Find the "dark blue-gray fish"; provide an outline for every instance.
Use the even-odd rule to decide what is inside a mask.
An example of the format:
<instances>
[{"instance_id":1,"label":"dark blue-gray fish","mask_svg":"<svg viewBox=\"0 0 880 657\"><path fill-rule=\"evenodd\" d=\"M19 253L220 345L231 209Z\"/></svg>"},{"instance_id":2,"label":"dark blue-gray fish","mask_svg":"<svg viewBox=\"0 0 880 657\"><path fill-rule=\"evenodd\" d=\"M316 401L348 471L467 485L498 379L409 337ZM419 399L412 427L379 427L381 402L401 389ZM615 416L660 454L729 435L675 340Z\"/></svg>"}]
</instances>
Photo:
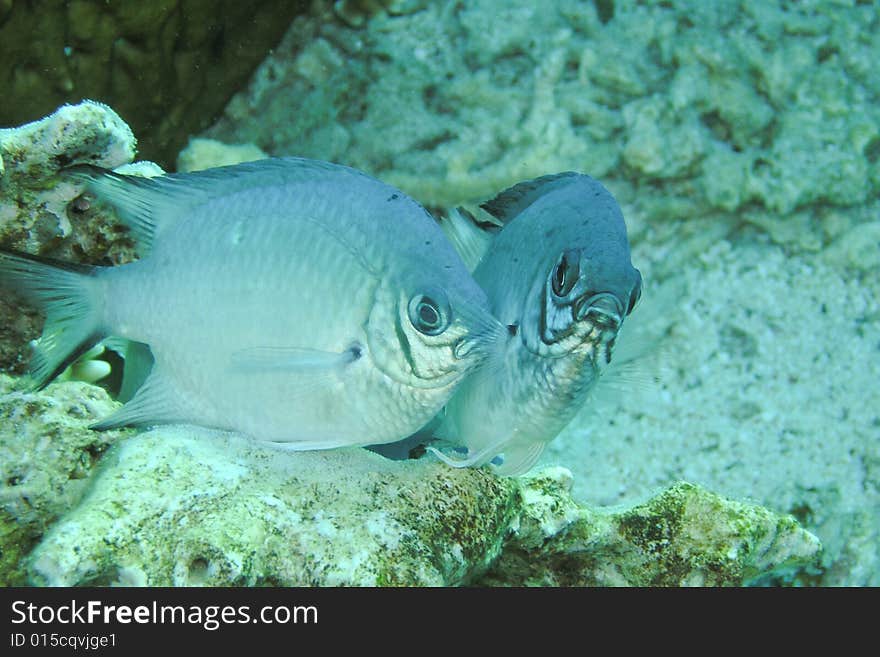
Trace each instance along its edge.
<instances>
[{"instance_id":1,"label":"dark blue-gray fish","mask_svg":"<svg viewBox=\"0 0 880 657\"><path fill-rule=\"evenodd\" d=\"M114 206L143 246L143 259L117 267L90 267L51 263L12 252L0 253L0 281L44 308L48 319L31 367L38 386L46 384L83 352L108 335L149 345L155 362L148 377L129 402L95 428L176 422L233 430L300 450L391 442L413 433L440 410L462 378L481 361L502 329L489 313L487 299L430 215L406 194L355 170L339 165L297 158L283 158L147 179L89 167L75 167L68 173L94 195Z\"/></svg>"},{"instance_id":2,"label":"dark blue-gray fish","mask_svg":"<svg viewBox=\"0 0 880 657\"><path fill-rule=\"evenodd\" d=\"M464 459L451 458L431 448L444 461L458 467L483 465L502 455L498 473L513 475L527 471L536 462L544 447L572 420L612 357L612 351L625 317L632 311L641 293L641 273L633 267L624 219L618 203L604 186L589 176L568 172L519 183L480 207L487 213L480 224L470 213L454 212L442 223L448 235L472 270L475 279L488 295L493 314L508 328L507 337L495 343L488 359L458 387L443 413L438 435L464 444L469 452Z\"/></svg>"}]
</instances>

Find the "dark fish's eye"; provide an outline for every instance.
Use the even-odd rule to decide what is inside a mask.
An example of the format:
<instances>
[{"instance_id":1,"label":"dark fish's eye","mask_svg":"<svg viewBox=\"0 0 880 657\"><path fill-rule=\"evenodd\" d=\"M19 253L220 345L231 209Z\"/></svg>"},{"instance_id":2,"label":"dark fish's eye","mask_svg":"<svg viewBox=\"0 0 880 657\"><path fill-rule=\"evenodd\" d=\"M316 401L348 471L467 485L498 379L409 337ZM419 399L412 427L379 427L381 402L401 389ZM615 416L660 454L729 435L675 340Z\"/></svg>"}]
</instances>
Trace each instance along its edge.
<instances>
[{"instance_id":1,"label":"dark fish's eye","mask_svg":"<svg viewBox=\"0 0 880 657\"><path fill-rule=\"evenodd\" d=\"M637 269L638 279L636 284L633 288L630 295L628 307L626 313L628 315L630 314L639 300L641 295L642 281L640 273Z\"/></svg>"},{"instance_id":2,"label":"dark fish's eye","mask_svg":"<svg viewBox=\"0 0 880 657\"><path fill-rule=\"evenodd\" d=\"M572 251L565 251L551 274L551 287L553 292L556 296L561 297L568 295L571 291L576 283L579 275L579 259L577 253Z\"/></svg>"},{"instance_id":3,"label":"dark fish's eye","mask_svg":"<svg viewBox=\"0 0 880 657\"><path fill-rule=\"evenodd\" d=\"M408 310L411 323L420 332L427 335L438 335L446 329L450 322L451 315L445 297L441 294L433 293L432 295L422 294L417 294L410 300Z\"/></svg>"}]
</instances>

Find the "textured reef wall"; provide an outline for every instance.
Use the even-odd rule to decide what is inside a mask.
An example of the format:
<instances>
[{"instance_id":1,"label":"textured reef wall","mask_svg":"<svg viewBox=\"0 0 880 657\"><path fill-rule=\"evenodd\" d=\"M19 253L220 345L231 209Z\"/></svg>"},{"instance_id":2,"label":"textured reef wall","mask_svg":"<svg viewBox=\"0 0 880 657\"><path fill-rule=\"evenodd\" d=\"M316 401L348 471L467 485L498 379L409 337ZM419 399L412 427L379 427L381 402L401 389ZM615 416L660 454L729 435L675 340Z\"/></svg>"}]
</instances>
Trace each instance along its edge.
<instances>
[{"instance_id":1,"label":"textured reef wall","mask_svg":"<svg viewBox=\"0 0 880 657\"><path fill-rule=\"evenodd\" d=\"M680 478L793 513L822 538L826 550L815 583L880 585L880 201L880 82L874 62L880 61L880 13L876 3L827 1L619 2L416 2L409 13L381 13L348 24L323 15L298 18L282 42L206 135L228 142L252 142L271 154L298 154L346 162L399 185L425 203L443 206L479 201L524 178L574 168L601 178L623 203L637 265L648 281L642 303L623 333L637 357L549 449L543 460L573 469L575 498L605 504L630 502Z\"/></svg>"},{"instance_id":2,"label":"textured reef wall","mask_svg":"<svg viewBox=\"0 0 880 657\"><path fill-rule=\"evenodd\" d=\"M880 87L872 62L876 61L878 17L873 3L686 2L602 3L603 13L590 2L567 0L540 4L524 1L473 0L465 3L433 2L408 15L377 15L359 30L321 16L298 19L274 53L260 67L248 91L235 99L209 134L231 141L253 142L271 153L292 153L345 161L397 184L426 203L445 205L485 198L522 179L575 167L607 180L624 180L679 199L677 207L649 207L649 218L700 216L746 208L759 224L769 210L774 217L819 201L844 207L874 199L880 186L880 110L875 103Z\"/></svg>"},{"instance_id":3,"label":"textured reef wall","mask_svg":"<svg viewBox=\"0 0 880 657\"><path fill-rule=\"evenodd\" d=\"M159 0L143 3L72 0L62 3L0 2L0 88L6 101L0 104L0 125L15 125L47 115L64 102L74 103L86 98L99 99L113 106L140 135L149 132L150 138L142 144L143 156L165 163L172 161L190 133L206 127L279 39L292 18L302 11L303 3L267 0L246 3L211 0Z\"/></svg>"}]
</instances>

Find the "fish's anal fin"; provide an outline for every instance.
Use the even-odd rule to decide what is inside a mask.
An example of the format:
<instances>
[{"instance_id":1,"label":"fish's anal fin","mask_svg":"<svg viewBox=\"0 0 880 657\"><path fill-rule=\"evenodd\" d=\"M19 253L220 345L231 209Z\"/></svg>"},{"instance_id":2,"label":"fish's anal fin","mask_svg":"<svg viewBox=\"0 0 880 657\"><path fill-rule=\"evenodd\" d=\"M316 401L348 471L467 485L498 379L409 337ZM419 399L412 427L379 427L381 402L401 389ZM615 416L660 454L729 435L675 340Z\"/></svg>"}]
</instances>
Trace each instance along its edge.
<instances>
[{"instance_id":1,"label":"fish's anal fin","mask_svg":"<svg viewBox=\"0 0 880 657\"><path fill-rule=\"evenodd\" d=\"M100 431L129 426L137 426L151 424L165 424L179 422L187 422L189 415L184 407L181 396L177 394L169 379L163 375L160 368L154 367L144 383L137 391L132 399L106 418L90 426L94 430Z\"/></svg>"},{"instance_id":2,"label":"fish's anal fin","mask_svg":"<svg viewBox=\"0 0 880 657\"><path fill-rule=\"evenodd\" d=\"M505 460L499 465L492 465L493 472L502 476L515 476L525 473L533 466L540 456L546 444L545 442L539 441L505 450L503 444L492 444L477 452L469 452L468 456L462 459L455 459L430 446L426 448L445 464L455 468L476 467L484 465L492 461L497 454L502 453Z\"/></svg>"},{"instance_id":3,"label":"fish's anal fin","mask_svg":"<svg viewBox=\"0 0 880 657\"><path fill-rule=\"evenodd\" d=\"M476 465L478 460L474 456L469 456L462 459L456 459L448 456L433 446L427 446L426 450L431 453L441 461L447 465L454 468L464 468Z\"/></svg>"},{"instance_id":4,"label":"fish's anal fin","mask_svg":"<svg viewBox=\"0 0 880 657\"><path fill-rule=\"evenodd\" d=\"M296 452L328 450L347 447L359 447L369 443L353 441L340 438L329 438L325 440L303 440L281 441L259 441L264 445L286 452Z\"/></svg>"}]
</instances>

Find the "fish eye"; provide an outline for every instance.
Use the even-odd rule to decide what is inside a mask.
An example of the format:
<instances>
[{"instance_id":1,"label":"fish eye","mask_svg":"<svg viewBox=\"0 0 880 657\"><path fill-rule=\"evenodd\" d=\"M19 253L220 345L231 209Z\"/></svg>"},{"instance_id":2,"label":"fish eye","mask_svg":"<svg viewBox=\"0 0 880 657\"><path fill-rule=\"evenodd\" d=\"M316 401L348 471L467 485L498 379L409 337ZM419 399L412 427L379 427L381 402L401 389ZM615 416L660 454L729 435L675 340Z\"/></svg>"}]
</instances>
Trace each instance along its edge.
<instances>
[{"instance_id":1,"label":"fish eye","mask_svg":"<svg viewBox=\"0 0 880 657\"><path fill-rule=\"evenodd\" d=\"M640 273L637 269L638 279L636 284L632 290L630 295L628 307L626 312L626 316L630 314L639 300L641 295L642 281Z\"/></svg>"},{"instance_id":2,"label":"fish eye","mask_svg":"<svg viewBox=\"0 0 880 657\"><path fill-rule=\"evenodd\" d=\"M440 334L449 326L451 319L451 312L445 297L442 293L434 292L430 294L417 294L410 300L408 308L409 318L413 326L423 334L434 336Z\"/></svg>"},{"instance_id":3,"label":"fish eye","mask_svg":"<svg viewBox=\"0 0 880 657\"><path fill-rule=\"evenodd\" d=\"M551 275L551 287L554 294L558 297L563 297L569 294L577 281L579 274L579 259L574 251L566 250L562 255Z\"/></svg>"}]
</instances>

